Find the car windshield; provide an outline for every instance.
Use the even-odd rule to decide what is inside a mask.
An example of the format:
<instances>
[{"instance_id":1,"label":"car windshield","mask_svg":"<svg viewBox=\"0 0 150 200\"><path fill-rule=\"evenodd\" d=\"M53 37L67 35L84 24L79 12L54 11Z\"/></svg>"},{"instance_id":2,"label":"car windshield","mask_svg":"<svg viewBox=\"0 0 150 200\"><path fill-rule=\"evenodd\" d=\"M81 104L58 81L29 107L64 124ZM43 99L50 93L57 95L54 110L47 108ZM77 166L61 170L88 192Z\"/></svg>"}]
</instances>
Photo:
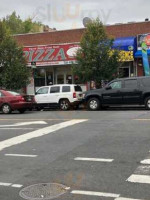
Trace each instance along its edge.
<instances>
[{"instance_id":1,"label":"car windshield","mask_svg":"<svg viewBox=\"0 0 150 200\"><path fill-rule=\"evenodd\" d=\"M9 93L15 96L21 95L19 93L12 91L8 91Z\"/></svg>"}]
</instances>

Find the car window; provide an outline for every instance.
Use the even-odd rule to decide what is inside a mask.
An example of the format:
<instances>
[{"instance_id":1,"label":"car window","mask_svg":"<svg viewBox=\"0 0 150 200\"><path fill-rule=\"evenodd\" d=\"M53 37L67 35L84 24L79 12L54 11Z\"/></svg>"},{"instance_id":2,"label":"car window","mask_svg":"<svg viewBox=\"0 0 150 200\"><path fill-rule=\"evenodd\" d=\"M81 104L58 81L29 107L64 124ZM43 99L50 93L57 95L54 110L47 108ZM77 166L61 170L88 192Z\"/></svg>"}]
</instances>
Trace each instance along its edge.
<instances>
[{"instance_id":1,"label":"car window","mask_svg":"<svg viewBox=\"0 0 150 200\"><path fill-rule=\"evenodd\" d=\"M74 86L76 92L82 92L82 88L78 85L76 86Z\"/></svg>"},{"instance_id":2,"label":"car window","mask_svg":"<svg viewBox=\"0 0 150 200\"><path fill-rule=\"evenodd\" d=\"M120 81L116 81L108 85L111 86L112 89L121 89L122 87L122 82Z\"/></svg>"},{"instance_id":3,"label":"car window","mask_svg":"<svg viewBox=\"0 0 150 200\"><path fill-rule=\"evenodd\" d=\"M124 83L124 87L127 88L132 89L136 89L137 87L137 80L135 79L131 79L133 80L125 80Z\"/></svg>"},{"instance_id":4,"label":"car window","mask_svg":"<svg viewBox=\"0 0 150 200\"><path fill-rule=\"evenodd\" d=\"M15 96L21 95L19 93L12 91L8 91L9 93Z\"/></svg>"},{"instance_id":5,"label":"car window","mask_svg":"<svg viewBox=\"0 0 150 200\"><path fill-rule=\"evenodd\" d=\"M56 87L51 87L50 92L51 93L59 93L60 91L60 86L54 86Z\"/></svg>"},{"instance_id":6,"label":"car window","mask_svg":"<svg viewBox=\"0 0 150 200\"><path fill-rule=\"evenodd\" d=\"M70 92L70 86L63 86L62 88L62 92Z\"/></svg>"},{"instance_id":7,"label":"car window","mask_svg":"<svg viewBox=\"0 0 150 200\"><path fill-rule=\"evenodd\" d=\"M36 93L37 94L48 94L49 87L42 87L44 88L40 88Z\"/></svg>"},{"instance_id":8,"label":"car window","mask_svg":"<svg viewBox=\"0 0 150 200\"><path fill-rule=\"evenodd\" d=\"M149 87L150 85L150 78L144 78L140 80L142 81L142 83L145 87Z\"/></svg>"}]
</instances>

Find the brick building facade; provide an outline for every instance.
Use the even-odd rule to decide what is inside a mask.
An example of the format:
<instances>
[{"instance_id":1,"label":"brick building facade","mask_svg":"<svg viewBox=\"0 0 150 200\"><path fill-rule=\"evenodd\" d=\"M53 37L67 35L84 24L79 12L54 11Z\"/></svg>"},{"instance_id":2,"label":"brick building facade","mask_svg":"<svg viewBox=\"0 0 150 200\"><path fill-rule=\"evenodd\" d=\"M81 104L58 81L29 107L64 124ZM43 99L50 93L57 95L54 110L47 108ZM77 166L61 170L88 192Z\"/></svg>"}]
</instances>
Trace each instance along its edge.
<instances>
[{"instance_id":1,"label":"brick building facade","mask_svg":"<svg viewBox=\"0 0 150 200\"><path fill-rule=\"evenodd\" d=\"M36 62L37 67L35 77L35 86L37 87L51 83L57 84L62 83L70 83L74 82L74 78L71 71L71 63L76 62L72 55L66 56L66 52L70 54L72 50L79 48L81 38L85 30L84 28L80 28L82 29L77 29L57 31L40 33L15 35L14 36L19 45L21 45L24 47L26 55L28 58L28 65L30 66L32 61ZM150 33L150 21L143 22L122 24L107 25L106 30L109 36L116 38L136 37L140 34ZM137 57L132 61L128 61L124 63L123 68L127 76L143 76L143 68L141 60L141 57ZM29 85L29 94L32 87L34 85Z\"/></svg>"}]
</instances>

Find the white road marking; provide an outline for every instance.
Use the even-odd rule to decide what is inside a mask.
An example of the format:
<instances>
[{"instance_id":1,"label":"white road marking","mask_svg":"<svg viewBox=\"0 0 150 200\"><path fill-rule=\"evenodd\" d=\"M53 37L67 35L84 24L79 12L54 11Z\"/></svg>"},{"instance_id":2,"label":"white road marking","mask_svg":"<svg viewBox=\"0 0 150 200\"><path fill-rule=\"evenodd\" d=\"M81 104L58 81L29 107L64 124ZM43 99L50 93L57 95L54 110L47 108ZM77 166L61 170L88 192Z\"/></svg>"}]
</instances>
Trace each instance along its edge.
<instances>
[{"instance_id":1,"label":"white road marking","mask_svg":"<svg viewBox=\"0 0 150 200\"><path fill-rule=\"evenodd\" d=\"M6 183L0 182L0 186L7 186L7 187L12 185L12 183Z\"/></svg>"},{"instance_id":2,"label":"white road marking","mask_svg":"<svg viewBox=\"0 0 150 200\"><path fill-rule=\"evenodd\" d=\"M140 162L142 164L146 164L150 165L150 159L146 159Z\"/></svg>"},{"instance_id":3,"label":"white road marking","mask_svg":"<svg viewBox=\"0 0 150 200\"><path fill-rule=\"evenodd\" d=\"M135 119L133 120L140 121L150 121L150 119Z\"/></svg>"},{"instance_id":4,"label":"white road marking","mask_svg":"<svg viewBox=\"0 0 150 200\"><path fill-rule=\"evenodd\" d=\"M141 183L150 184L150 176L146 175L136 175L134 174L130 176L127 180L129 182L137 183Z\"/></svg>"},{"instance_id":5,"label":"white road marking","mask_svg":"<svg viewBox=\"0 0 150 200\"><path fill-rule=\"evenodd\" d=\"M94 196L105 197L109 197L116 198L120 196L120 194L105 193L100 192L86 191L74 190L70 193L75 194L85 195Z\"/></svg>"},{"instance_id":6,"label":"white road marking","mask_svg":"<svg viewBox=\"0 0 150 200\"><path fill-rule=\"evenodd\" d=\"M29 157L34 158L32 157L37 157L37 155L31 155L17 154L5 154L5 156L19 157Z\"/></svg>"},{"instance_id":7,"label":"white road marking","mask_svg":"<svg viewBox=\"0 0 150 200\"><path fill-rule=\"evenodd\" d=\"M24 122L18 123L11 125L0 125L0 128L7 127L12 127L23 126L37 124L48 124L44 121L32 121L28 122Z\"/></svg>"},{"instance_id":8,"label":"white road marking","mask_svg":"<svg viewBox=\"0 0 150 200\"><path fill-rule=\"evenodd\" d=\"M87 161L100 162L113 162L114 159L110 159L96 158L87 158L81 157L77 157L73 160L80 161Z\"/></svg>"},{"instance_id":9,"label":"white road marking","mask_svg":"<svg viewBox=\"0 0 150 200\"><path fill-rule=\"evenodd\" d=\"M0 128L0 130L34 130L38 128L36 128Z\"/></svg>"},{"instance_id":10,"label":"white road marking","mask_svg":"<svg viewBox=\"0 0 150 200\"><path fill-rule=\"evenodd\" d=\"M18 188L20 188L24 186L19 184L18 184L15 184L11 185L11 187Z\"/></svg>"},{"instance_id":11,"label":"white road marking","mask_svg":"<svg viewBox=\"0 0 150 200\"><path fill-rule=\"evenodd\" d=\"M18 136L5 140L0 142L0 151L4 150L5 148L13 146L19 144L23 143L31 139L40 137L57 131L61 129L66 128L73 125L88 121L87 119L79 119L81 120L75 119L77 120L72 120L68 121L53 125L37 130L31 132Z\"/></svg>"},{"instance_id":12,"label":"white road marking","mask_svg":"<svg viewBox=\"0 0 150 200\"><path fill-rule=\"evenodd\" d=\"M23 187L23 185L18 184L6 183L0 182L0 186L10 187L19 188Z\"/></svg>"},{"instance_id":13,"label":"white road marking","mask_svg":"<svg viewBox=\"0 0 150 200\"><path fill-rule=\"evenodd\" d=\"M143 200L141 199L134 199L121 197L119 197L114 200Z\"/></svg>"}]
</instances>

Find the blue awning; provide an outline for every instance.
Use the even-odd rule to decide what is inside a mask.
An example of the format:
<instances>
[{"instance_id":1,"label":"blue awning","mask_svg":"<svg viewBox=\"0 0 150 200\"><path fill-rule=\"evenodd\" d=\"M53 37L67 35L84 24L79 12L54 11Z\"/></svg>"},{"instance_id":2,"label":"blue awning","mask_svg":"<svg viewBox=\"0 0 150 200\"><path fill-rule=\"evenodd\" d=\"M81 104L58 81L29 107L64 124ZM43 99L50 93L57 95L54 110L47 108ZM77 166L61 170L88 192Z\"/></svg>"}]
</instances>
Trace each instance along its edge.
<instances>
[{"instance_id":1,"label":"blue awning","mask_svg":"<svg viewBox=\"0 0 150 200\"><path fill-rule=\"evenodd\" d=\"M138 50L137 53L136 51L134 57L137 58L142 58L142 50ZM149 57L150 55L150 50L147 51L148 55Z\"/></svg>"},{"instance_id":2,"label":"blue awning","mask_svg":"<svg viewBox=\"0 0 150 200\"><path fill-rule=\"evenodd\" d=\"M135 53L137 44L136 39L136 37L123 37L121 38L117 38L114 40L112 48L115 49L127 51L134 51Z\"/></svg>"}]
</instances>

